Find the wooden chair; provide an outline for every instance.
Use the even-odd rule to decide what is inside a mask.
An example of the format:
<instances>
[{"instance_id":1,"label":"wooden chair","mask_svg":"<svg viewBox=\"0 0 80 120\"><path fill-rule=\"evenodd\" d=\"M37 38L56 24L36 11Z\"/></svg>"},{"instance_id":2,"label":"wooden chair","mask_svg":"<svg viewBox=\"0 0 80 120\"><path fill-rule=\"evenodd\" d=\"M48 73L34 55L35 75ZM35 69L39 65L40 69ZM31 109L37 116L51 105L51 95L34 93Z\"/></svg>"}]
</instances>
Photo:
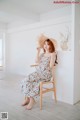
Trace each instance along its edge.
<instances>
[{"instance_id":1,"label":"wooden chair","mask_svg":"<svg viewBox=\"0 0 80 120\"><path fill-rule=\"evenodd\" d=\"M45 82L40 82L40 110L42 110L42 102L43 94L45 94L45 93L53 91L54 95L55 102L57 102L56 95L56 87L54 77L54 72L53 74L53 75L51 79L51 81ZM52 84L53 87L49 88L43 86L45 85L50 85L48 84ZM31 65L31 67L34 67L38 65L36 65ZM53 67L55 67L54 65ZM52 70L54 71L54 69Z\"/></svg>"}]
</instances>

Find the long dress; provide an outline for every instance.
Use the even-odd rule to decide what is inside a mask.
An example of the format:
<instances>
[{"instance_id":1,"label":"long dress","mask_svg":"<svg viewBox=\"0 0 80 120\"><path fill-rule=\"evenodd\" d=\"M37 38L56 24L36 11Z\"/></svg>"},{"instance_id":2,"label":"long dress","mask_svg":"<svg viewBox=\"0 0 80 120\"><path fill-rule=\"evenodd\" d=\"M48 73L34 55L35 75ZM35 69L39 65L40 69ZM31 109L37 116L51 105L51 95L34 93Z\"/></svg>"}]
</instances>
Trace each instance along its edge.
<instances>
[{"instance_id":1,"label":"long dress","mask_svg":"<svg viewBox=\"0 0 80 120\"><path fill-rule=\"evenodd\" d=\"M41 81L50 81L52 76L52 73L50 67L50 56L45 57L43 53L40 57L40 62L38 66L36 67L36 71L28 75L25 79L21 81L21 90L25 96L30 97L37 97L39 94L40 88L39 90L40 87L39 86Z\"/></svg>"}]
</instances>

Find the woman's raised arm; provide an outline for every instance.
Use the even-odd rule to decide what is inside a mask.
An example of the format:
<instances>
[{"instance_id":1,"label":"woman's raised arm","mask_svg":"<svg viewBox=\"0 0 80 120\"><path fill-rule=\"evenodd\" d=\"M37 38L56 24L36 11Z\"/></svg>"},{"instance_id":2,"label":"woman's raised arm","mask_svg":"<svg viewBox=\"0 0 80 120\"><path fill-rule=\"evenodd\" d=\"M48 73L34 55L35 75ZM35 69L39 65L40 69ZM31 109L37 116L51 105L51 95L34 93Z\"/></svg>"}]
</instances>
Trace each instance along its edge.
<instances>
[{"instance_id":1,"label":"woman's raised arm","mask_svg":"<svg viewBox=\"0 0 80 120\"><path fill-rule=\"evenodd\" d=\"M38 46L37 51L35 63L38 63L39 65L40 57L40 52L41 48L39 47Z\"/></svg>"}]
</instances>

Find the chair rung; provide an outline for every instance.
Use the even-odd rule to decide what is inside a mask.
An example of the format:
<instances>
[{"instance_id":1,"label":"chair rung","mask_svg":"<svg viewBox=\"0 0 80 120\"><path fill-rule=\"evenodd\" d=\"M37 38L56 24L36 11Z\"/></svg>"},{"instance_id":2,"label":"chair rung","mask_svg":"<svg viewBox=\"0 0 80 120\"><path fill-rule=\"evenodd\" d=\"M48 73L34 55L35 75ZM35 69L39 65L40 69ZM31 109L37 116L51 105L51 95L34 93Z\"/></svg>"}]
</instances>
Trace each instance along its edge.
<instances>
[{"instance_id":1,"label":"chair rung","mask_svg":"<svg viewBox=\"0 0 80 120\"><path fill-rule=\"evenodd\" d=\"M47 92L54 91L53 87L52 89L47 89L42 91L42 94Z\"/></svg>"},{"instance_id":2,"label":"chair rung","mask_svg":"<svg viewBox=\"0 0 80 120\"><path fill-rule=\"evenodd\" d=\"M53 89L55 88L50 88L42 87L42 89Z\"/></svg>"},{"instance_id":3,"label":"chair rung","mask_svg":"<svg viewBox=\"0 0 80 120\"><path fill-rule=\"evenodd\" d=\"M41 82L41 84L47 84L54 83L54 81L51 81L47 82Z\"/></svg>"}]
</instances>

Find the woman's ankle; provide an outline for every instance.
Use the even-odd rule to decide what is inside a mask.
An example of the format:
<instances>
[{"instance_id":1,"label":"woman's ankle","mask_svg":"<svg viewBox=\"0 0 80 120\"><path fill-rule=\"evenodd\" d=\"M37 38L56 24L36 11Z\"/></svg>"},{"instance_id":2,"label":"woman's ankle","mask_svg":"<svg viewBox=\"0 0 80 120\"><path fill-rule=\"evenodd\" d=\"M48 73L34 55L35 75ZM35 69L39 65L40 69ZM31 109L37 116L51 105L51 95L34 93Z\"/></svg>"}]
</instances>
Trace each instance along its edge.
<instances>
[{"instance_id":1,"label":"woman's ankle","mask_svg":"<svg viewBox=\"0 0 80 120\"><path fill-rule=\"evenodd\" d=\"M28 104L29 104L30 100L28 96L26 99L25 98L22 104L22 106L24 106Z\"/></svg>"},{"instance_id":2,"label":"woman's ankle","mask_svg":"<svg viewBox=\"0 0 80 120\"><path fill-rule=\"evenodd\" d=\"M34 98L30 98L30 101L29 104L25 107L29 110L31 110L35 103L36 103Z\"/></svg>"}]
</instances>

